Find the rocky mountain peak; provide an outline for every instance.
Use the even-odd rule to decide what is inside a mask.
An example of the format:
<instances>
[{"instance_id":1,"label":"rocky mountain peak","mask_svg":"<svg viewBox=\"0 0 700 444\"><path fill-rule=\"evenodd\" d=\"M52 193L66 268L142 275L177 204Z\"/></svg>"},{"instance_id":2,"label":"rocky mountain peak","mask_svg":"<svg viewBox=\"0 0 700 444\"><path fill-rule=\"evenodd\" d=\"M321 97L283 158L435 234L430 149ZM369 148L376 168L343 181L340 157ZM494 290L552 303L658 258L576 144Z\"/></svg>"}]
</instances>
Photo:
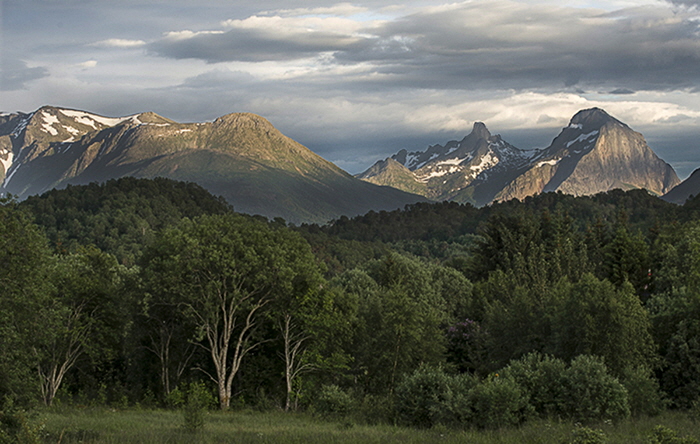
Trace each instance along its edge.
<instances>
[{"instance_id":1,"label":"rocky mountain peak","mask_svg":"<svg viewBox=\"0 0 700 444\"><path fill-rule=\"evenodd\" d=\"M256 129L261 129L269 131L276 130L269 121L258 115L251 113L233 113L217 118L214 122L214 127L232 127Z\"/></svg>"},{"instance_id":2,"label":"rocky mountain peak","mask_svg":"<svg viewBox=\"0 0 700 444\"><path fill-rule=\"evenodd\" d=\"M576 113L572 118L568 127L577 127L585 131L589 131L598 130L609 123L615 123L625 127L627 126L607 113L607 112L602 109L594 107L589 109L582 110Z\"/></svg>"},{"instance_id":3,"label":"rocky mountain peak","mask_svg":"<svg viewBox=\"0 0 700 444\"><path fill-rule=\"evenodd\" d=\"M483 122L474 122L473 127L471 134L474 137L481 139L485 139L488 140L491 136L491 134Z\"/></svg>"}]
</instances>

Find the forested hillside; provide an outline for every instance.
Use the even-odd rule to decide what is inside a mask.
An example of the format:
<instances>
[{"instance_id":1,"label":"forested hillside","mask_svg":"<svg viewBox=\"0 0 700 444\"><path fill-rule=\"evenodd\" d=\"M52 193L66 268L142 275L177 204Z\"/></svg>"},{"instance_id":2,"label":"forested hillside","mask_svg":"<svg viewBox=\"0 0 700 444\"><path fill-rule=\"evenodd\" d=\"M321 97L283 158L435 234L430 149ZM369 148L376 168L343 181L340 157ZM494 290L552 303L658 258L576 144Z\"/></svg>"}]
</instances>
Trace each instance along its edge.
<instances>
[{"instance_id":1,"label":"forested hillside","mask_svg":"<svg viewBox=\"0 0 700 444\"><path fill-rule=\"evenodd\" d=\"M539 417L592 421L656 414L665 409L691 409L700 399L700 199L677 207L641 191L614 191L584 198L552 193L480 208L453 203L415 204L401 210L340 219L325 226L289 226L283 221L243 216L197 186L165 180L122 179L104 184L70 187L20 202L5 198L0 206L0 350L0 398L13 405L31 406L56 403L177 406L198 386L215 397L221 409L249 407L315 411L329 416L351 413L368 422L396 422L419 427L435 426L493 428L514 425Z\"/></svg>"}]
</instances>

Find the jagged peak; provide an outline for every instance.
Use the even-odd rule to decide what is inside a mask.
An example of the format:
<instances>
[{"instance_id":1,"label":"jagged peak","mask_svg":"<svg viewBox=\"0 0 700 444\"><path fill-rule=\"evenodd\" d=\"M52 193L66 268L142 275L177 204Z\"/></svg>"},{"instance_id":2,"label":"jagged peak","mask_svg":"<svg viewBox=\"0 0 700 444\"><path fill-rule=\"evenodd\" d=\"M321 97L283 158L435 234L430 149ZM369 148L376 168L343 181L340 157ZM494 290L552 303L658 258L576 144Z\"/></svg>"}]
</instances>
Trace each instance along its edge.
<instances>
[{"instance_id":1,"label":"jagged peak","mask_svg":"<svg viewBox=\"0 0 700 444\"><path fill-rule=\"evenodd\" d=\"M491 136L491 134L484 123L482 122L476 122L473 124L473 128L471 133L472 135L482 139L486 139L488 140Z\"/></svg>"}]
</instances>

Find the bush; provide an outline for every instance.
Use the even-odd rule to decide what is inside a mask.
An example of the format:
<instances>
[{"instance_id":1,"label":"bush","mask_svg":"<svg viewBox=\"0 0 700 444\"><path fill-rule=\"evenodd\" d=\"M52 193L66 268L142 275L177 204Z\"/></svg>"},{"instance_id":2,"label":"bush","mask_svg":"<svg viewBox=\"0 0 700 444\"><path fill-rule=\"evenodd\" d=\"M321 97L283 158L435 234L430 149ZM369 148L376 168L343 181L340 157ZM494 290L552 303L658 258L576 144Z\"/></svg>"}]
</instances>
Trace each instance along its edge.
<instances>
[{"instance_id":1,"label":"bush","mask_svg":"<svg viewBox=\"0 0 700 444\"><path fill-rule=\"evenodd\" d=\"M534 411L541 417L554 416L563 414L563 405L567 395L564 391L563 379L566 371L566 363L560 359L534 352L512 362L500 372L502 377L511 378L524 390Z\"/></svg>"},{"instance_id":2,"label":"bush","mask_svg":"<svg viewBox=\"0 0 700 444\"><path fill-rule=\"evenodd\" d=\"M469 412L467 396L469 391L475 384L475 379L467 375L461 376L453 376L446 374L442 368L434 368L425 366L418 369L404 380L397 388L395 392L398 418L403 424L424 428L429 428L439 423L446 424L458 424L464 422Z\"/></svg>"},{"instance_id":3,"label":"bush","mask_svg":"<svg viewBox=\"0 0 700 444\"><path fill-rule=\"evenodd\" d=\"M629 417L630 412L627 390L618 380L609 374L601 358L587 355L581 355L574 359L564 373L563 382L564 389L567 396L562 406L565 414L575 420L583 421L613 419Z\"/></svg>"},{"instance_id":4,"label":"bush","mask_svg":"<svg viewBox=\"0 0 700 444\"><path fill-rule=\"evenodd\" d=\"M653 375L651 370L645 367L639 367L637 368L628 368L623 373L622 383L625 387L627 391L631 414L634 416L646 415L651 416L655 416L661 413L666 406L666 402L661 393L658 381Z\"/></svg>"},{"instance_id":5,"label":"bush","mask_svg":"<svg viewBox=\"0 0 700 444\"><path fill-rule=\"evenodd\" d=\"M201 382L196 382L189 385L186 396L186 400L183 411L184 419L184 427L187 431L194 432L204 427L204 416L207 408L211 407L213 400L212 394L206 388L205 384Z\"/></svg>"},{"instance_id":6,"label":"bush","mask_svg":"<svg viewBox=\"0 0 700 444\"><path fill-rule=\"evenodd\" d=\"M569 440L564 442L564 444L605 444L607 441L605 434L600 430L596 430L585 427L580 426L575 428L572 432L572 438Z\"/></svg>"},{"instance_id":7,"label":"bush","mask_svg":"<svg viewBox=\"0 0 700 444\"><path fill-rule=\"evenodd\" d=\"M684 436L686 437L678 437L675 431L665 426L657 425L650 434L647 441L648 444L699 444L698 440L692 437Z\"/></svg>"},{"instance_id":8,"label":"bush","mask_svg":"<svg viewBox=\"0 0 700 444\"><path fill-rule=\"evenodd\" d=\"M25 412L15 409L11 403L7 403L0 413L0 444L39 444L41 441L39 437L39 431L38 427L32 425L28 419Z\"/></svg>"},{"instance_id":9,"label":"bush","mask_svg":"<svg viewBox=\"0 0 700 444\"><path fill-rule=\"evenodd\" d=\"M353 404L353 399L349 394L336 385L332 384L322 386L321 390L315 405L316 409L321 415L329 417L341 417L346 415L351 411Z\"/></svg>"},{"instance_id":10,"label":"bush","mask_svg":"<svg viewBox=\"0 0 700 444\"><path fill-rule=\"evenodd\" d=\"M494 374L480 384L474 387L469 394L469 399L472 409L471 422L479 428L493 429L520 424L531 414L532 408L529 404L526 393L512 378L499 376L499 374Z\"/></svg>"}]
</instances>

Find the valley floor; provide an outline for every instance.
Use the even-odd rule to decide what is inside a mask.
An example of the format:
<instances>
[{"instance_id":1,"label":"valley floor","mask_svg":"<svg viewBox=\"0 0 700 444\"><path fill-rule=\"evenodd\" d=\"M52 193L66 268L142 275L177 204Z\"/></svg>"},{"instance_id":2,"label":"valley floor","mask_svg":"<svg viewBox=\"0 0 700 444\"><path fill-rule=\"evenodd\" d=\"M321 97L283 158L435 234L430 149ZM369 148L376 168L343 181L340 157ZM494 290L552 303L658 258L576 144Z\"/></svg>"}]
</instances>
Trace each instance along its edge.
<instances>
[{"instance_id":1,"label":"valley floor","mask_svg":"<svg viewBox=\"0 0 700 444\"><path fill-rule=\"evenodd\" d=\"M591 424L584 430L576 423L553 421L531 421L521 427L492 431L459 431L440 428L421 430L385 425L360 425L347 420L327 421L305 414L285 414L281 412L210 412L206 414L204 428L195 432L186 431L183 427L183 416L180 411L127 409L123 410L91 408L85 409L68 408L45 411L31 417L30 422L37 427L43 441L47 443L199 443L308 443L312 444L347 443L483 443L487 444L528 443L556 444L577 443L650 443L650 436L656 427L663 426L673 431L680 437L700 437L700 423L685 413L668 412L658 417L631 419L616 423ZM603 439L586 439L580 434L597 430Z\"/></svg>"}]
</instances>

